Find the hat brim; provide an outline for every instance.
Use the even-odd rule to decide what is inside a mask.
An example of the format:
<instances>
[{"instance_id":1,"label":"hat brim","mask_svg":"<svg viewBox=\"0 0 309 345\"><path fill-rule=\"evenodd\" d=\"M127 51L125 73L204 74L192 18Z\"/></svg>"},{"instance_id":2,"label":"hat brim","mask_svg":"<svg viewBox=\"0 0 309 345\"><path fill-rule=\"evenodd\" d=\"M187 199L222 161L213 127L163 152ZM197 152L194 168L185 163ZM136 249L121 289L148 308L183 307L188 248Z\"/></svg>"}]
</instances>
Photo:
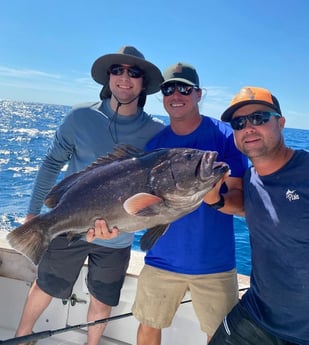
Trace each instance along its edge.
<instances>
[{"instance_id":1,"label":"hat brim","mask_svg":"<svg viewBox=\"0 0 309 345\"><path fill-rule=\"evenodd\" d=\"M136 65L144 71L145 75L144 74L146 89L145 88L146 94L152 94L157 92L160 90L160 86L163 81L163 77L159 69L153 64L146 60L126 54L119 54L108 54L101 57L96 60L93 65L91 70L91 74L94 80L100 84L104 85L108 83L109 79L108 72L108 68L113 64L119 64Z\"/></svg>"},{"instance_id":2,"label":"hat brim","mask_svg":"<svg viewBox=\"0 0 309 345\"><path fill-rule=\"evenodd\" d=\"M230 122L232 119L234 112L241 107L250 104L260 104L265 105L273 109L279 113L281 114L281 111L273 104L265 101L253 100L249 100L241 102L240 102L228 108L221 116L221 120L225 122Z\"/></svg>"},{"instance_id":3,"label":"hat brim","mask_svg":"<svg viewBox=\"0 0 309 345\"><path fill-rule=\"evenodd\" d=\"M183 78L171 78L166 80L161 84L163 85L169 82L181 82L191 86L193 86L197 85L188 80Z\"/></svg>"}]
</instances>

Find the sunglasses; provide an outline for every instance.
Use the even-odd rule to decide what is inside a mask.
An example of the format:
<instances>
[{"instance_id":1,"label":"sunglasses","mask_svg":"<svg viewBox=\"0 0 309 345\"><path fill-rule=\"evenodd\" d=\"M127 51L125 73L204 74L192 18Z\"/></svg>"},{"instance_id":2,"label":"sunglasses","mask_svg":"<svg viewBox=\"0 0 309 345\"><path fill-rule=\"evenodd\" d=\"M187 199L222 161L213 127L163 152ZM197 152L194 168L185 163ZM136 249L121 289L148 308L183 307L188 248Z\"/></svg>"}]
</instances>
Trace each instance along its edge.
<instances>
[{"instance_id":1,"label":"sunglasses","mask_svg":"<svg viewBox=\"0 0 309 345\"><path fill-rule=\"evenodd\" d=\"M140 77L144 76L144 71L139 68L140 67L134 66L126 67L121 65L115 64L113 66L112 64L108 70L108 72L111 74L117 76L123 75L124 71L126 70L129 77L134 78L142 78Z\"/></svg>"},{"instance_id":2,"label":"sunglasses","mask_svg":"<svg viewBox=\"0 0 309 345\"><path fill-rule=\"evenodd\" d=\"M171 95L175 92L176 88L177 90L181 95L185 95L186 96L191 94L193 90L194 89L198 90L199 88L200 87L188 85L184 83L167 83L162 85L161 86L161 92L162 92L164 96L169 96Z\"/></svg>"},{"instance_id":3,"label":"sunglasses","mask_svg":"<svg viewBox=\"0 0 309 345\"><path fill-rule=\"evenodd\" d=\"M245 128L246 126L247 121L248 121L254 126L258 126L262 125L266 123L270 120L271 116L281 117L282 116L278 113L274 112L262 111L258 111L252 113L248 115L240 116L232 119L230 123L232 128L235 130L241 130Z\"/></svg>"}]
</instances>

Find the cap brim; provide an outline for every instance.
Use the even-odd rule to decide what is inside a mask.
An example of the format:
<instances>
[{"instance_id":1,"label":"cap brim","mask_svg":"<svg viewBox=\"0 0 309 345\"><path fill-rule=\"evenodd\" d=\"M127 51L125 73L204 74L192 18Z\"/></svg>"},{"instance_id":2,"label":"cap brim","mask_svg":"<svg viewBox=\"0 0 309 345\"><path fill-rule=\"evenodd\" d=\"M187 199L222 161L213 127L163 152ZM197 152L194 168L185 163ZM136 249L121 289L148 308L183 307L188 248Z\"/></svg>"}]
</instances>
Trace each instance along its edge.
<instances>
[{"instance_id":1,"label":"cap brim","mask_svg":"<svg viewBox=\"0 0 309 345\"><path fill-rule=\"evenodd\" d=\"M234 112L241 107L250 104L260 104L265 105L271 108L280 113L281 113L274 105L274 104L268 102L256 100L249 100L241 102L240 102L228 108L221 116L221 120L225 122L230 122L232 119Z\"/></svg>"},{"instance_id":2,"label":"cap brim","mask_svg":"<svg viewBox=\"0 0 309 345\"><path fill-rule=\"evenodd\" d=\"M119 64L136 65L144 71L145 75L146 94L152 94L157 92L160 90L160 86L163 80L163 77L159 69L153 64L146 60L126 54L119 54L108 54L101 57L96 60L93 65L91 70L91 74L94 80L100 84L104 85L108 83L109 77L107 72L109 67L113 64Z\"/></svg>"},{"instance_id":3,"label":"cap brim","mask_svg":"<svg viewBox=\"0 0 309 345\"><path fill-rule=\"evenodd\" d=\"M191 86L193 86L197 85L188 80L183 78L171 78L166 80L161 84L163 85L169 82L181 82Z\"/></svg>"}]
</instances>

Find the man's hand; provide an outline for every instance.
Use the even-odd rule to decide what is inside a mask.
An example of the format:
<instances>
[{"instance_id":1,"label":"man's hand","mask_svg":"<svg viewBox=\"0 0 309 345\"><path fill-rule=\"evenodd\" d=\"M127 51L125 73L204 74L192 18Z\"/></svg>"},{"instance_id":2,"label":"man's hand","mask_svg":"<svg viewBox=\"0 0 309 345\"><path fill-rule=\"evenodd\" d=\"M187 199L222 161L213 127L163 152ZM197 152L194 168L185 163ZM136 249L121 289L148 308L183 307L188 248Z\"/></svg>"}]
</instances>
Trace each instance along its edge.
<instances>
[{"instance_id":1,"label":"man's hand","mask_svg":"<svg viewBox=\"0 0 309 345\"><path fill-rule=\"evenodd\" d=\"M229 176L229 172L227 172L222 179L218 181L214 188L207 193L204 198L204 202L211 205L219 201L220 199L220 189L223 183L225 183L227 187L227 193L222 194L225 202L223 207L218 210L223 213L232 215L245 216L244 207L242 178L233 177Z\"/></svg>"},{"instance_id":2,"label":"man's hand","mask_svg":"<svg viewBox=\"0 0 309 345\"><path fill-rule=\"evenodd\" d=\"M204 201L208 204L213 204L219 201L220 199L220 189L222 185L228 178L230 173L229 174L229 171L224 174L224 175L206 195L205 194Z\"/></svg>"},{"instance_id":3,"label":"man's hand","mask_svg":"<svg viewBox=\"0 0 309 345\"><path fill-rule=\"evenodd\" d=\"M86 238L87 242L91 242L97 239L109 240L114 238L118 236L119 235L119 231L117 227L113 227L110 231L108 228L104 219L97 219L95 222L94 228L92 228L88 229L88 231L86 235Z\"/></svg>"}]
</instances>

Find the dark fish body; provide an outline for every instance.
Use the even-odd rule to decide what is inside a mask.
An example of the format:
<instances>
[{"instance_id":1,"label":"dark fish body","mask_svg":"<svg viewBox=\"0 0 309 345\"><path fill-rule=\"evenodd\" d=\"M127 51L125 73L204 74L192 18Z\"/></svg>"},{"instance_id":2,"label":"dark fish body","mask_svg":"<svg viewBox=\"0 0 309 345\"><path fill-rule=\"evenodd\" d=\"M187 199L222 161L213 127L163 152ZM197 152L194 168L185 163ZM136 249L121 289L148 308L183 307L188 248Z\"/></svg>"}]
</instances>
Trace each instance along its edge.
<instances>
[{"instance_id":1,"label":"dark fish body","mask_svg":"<svg viewBox=\"0 0 309 345\"><path fill-rule=\"evenodd\" d=\"M84 170L69 176L53 187L46 198L45 203L51 210L45 214L39 215L9 233L7 237L11 246L25 255L32 261L37 264L51 239L64 232L69 232L82 234L94 225L95 219L104 218L109 228L117 226L120 231L132 232L147 228L148 229L141 241L141 247L145 250L150 248L171 222L196 209L202 202L205 195L228 170L228 165L215 162L218 152L184 148L158 149L146 153L130 146L119 146L114 153L99 159L93 164Z\"/></svg>"}]
</instances>

